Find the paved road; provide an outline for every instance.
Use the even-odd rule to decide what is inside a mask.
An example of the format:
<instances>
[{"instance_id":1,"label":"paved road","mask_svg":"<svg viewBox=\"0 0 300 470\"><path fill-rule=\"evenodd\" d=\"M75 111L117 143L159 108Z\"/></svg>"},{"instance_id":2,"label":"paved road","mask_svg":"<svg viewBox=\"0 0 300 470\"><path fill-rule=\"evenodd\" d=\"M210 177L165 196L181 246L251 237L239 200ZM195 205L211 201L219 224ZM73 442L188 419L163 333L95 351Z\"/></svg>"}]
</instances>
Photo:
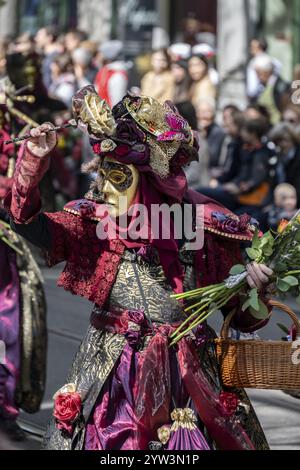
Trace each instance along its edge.
<instances>
[{"instance_id":1,"label":"paved road","mask_svg":"<svg viewBox=\"0 0 300 470\"><path fill-rule=\"evenodd\" d=\"M23 447L34 449L39 449L40 441L38 436L42 433L51 414L52 406L52 396L65 382L66 376L74 355L87 328L91 307L89 302L74 296L56 287L56 280L60 271L57 268L53 270L44 270L45 284L48 306L48 321L49 339L48 350L47 383L45 397L40 412L34 415L21 414L22 425L30 431L37 434L30 437ZM261 391L253 390L248 392L253 401L254 406L260 419L272 449L300 449L300 401L292 398L280 392L274 391ZM259 335L266 338L277 338L281 335L275 322L280 321L284 323L285 319L282 314L276 313L275 318ZM221 324L221 319L214 318L211 324L219 332ZM299 307L292 303L292 305L300 315ZM289 320L285 323L289 326ZM23 448L19 444L18 448Z\"/></svg>"}]
</instances>

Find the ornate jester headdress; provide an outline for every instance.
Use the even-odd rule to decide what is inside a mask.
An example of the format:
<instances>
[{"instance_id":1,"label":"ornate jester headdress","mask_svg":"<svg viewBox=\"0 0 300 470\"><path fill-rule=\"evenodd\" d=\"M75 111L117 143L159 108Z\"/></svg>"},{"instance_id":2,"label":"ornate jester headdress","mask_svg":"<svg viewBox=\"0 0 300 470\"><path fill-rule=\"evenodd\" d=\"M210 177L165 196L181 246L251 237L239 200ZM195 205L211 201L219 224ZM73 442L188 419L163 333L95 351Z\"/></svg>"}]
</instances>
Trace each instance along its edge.
<instances>
[{"instance_id":1,"label":"ornate jester headdress","mask_svg":"<svg viewBox=\"0 0 300 470\"><path fill-rule=\"evenodd\" d=\"M135 96L128 94L111 110L107 103L98 96L93 86L89 86L80 90L73 98L73 111L75 119L85 125L91 138L91 143L96 154L102 156L110 155L124 163L139 165L148 165L162 178L177 174L181 168L197 158L198 147L192 130L185 119L180 115L175 107L170 101L162 105L152 98L144 96Z\"/></svg>"}]
</instances>

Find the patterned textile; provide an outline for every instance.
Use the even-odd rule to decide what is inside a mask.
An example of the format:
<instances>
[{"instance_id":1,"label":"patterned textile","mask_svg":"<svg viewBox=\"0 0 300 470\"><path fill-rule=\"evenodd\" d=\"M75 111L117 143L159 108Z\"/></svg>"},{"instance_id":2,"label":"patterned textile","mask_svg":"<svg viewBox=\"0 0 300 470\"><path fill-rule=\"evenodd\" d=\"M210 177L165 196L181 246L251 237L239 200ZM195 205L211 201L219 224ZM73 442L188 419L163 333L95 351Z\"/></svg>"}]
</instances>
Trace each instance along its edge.
<instances>
[{"instance_id":1,"label":"patterned textile","mask_svg":"<svg viewBox=\"0 0 300 470\"><path fill-rule=\"evenodd\" d=\"M46 307L41 276L40 272L27 246L23 240L11 231L8 231L10 238L21 254L15 252L4 243L0 241L0 256L1 260L0 267L0 339L6 343L6 364L0 366L0 413L10 418L16 418L21 407L25 412L34 413L38 410L44 394L46 375L46 353L47 347L46 324Z\"/></svg>"},{"instance_id":2,"label":"patterned textile","mask_svg":"<svg viewBox=\"0 0 300 470\"><path fill-rule=\"evenodd\" d=\"M155 425L146 432L137 433L134 422L128 418L134 409L134 404L128 398L138 386L131 365L129 375L125 373L124 364L129 365L134 358L143 357L151 341L156 339L147 328L141 337L134 326L140 315L133 314L131 322L127 323L122 320L124 311L144 311L156 331L180 320L181 306L176 302L172 303L169 298L170 288L159 264L155 263L152 256L150 262L132 250L126 250L122 257L115 282L111 290L106 309L95 306L90 320L94 326L90 327L77 355L66 382L76 384L77 390L84 393L83 412L83 420L77 424L72 438L64 437L52 421L47 430L44 442L44 449L111 449L148 448L150 441L157 440L156 430L159 426L170 423L170 414L176 406L185 406L191 402L190 397L182 383L182 376L179 371L175 352L170 351L170 358L172 382L172 395L168 407L168 413L159 418ZM268 445L254 412L245 393L239 390L235 392L241 400L251 408L249 414L242 410L239 414L237 423L231 423L228 417L224 426L232 431L225 431L233 436L234 445L243 448L267 449ZM213 344L214 332L206 326L202 333L205 339L196 341L197 358L206 382L216 397L223 391L220 381L217 362ZM181 249L180 258L185 270L185 289L195 288L196 279L194 268L194 253ZM210 449L223 448L213 439L213 429L208 429L197 412L198 425ZM117 330L109 326L109 320L115 315L119 320ZM146 296L144 297L137 286L136 273ZM162 370L158 363L153 368L158 371ZM141 434L139 442L135 439L138 434ZM131 385L127 389L128 379ZM151 403L147 398L145 404ZM146 371L153 369L147 366Z\"/></svg>"}]
</instances>

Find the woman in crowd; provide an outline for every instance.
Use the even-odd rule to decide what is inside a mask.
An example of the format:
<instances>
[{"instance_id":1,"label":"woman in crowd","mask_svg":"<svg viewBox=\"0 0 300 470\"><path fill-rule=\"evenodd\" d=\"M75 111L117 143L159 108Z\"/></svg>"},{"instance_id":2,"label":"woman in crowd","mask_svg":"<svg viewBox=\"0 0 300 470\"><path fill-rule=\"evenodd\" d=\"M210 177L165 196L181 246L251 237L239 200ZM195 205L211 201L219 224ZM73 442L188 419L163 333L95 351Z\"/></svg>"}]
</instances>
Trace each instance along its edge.
<instances>
[{"instance_id":1,"label":"woman in crowd","mask_svg":"<svg viewBox=\"0 0 300 470\"><path fill-rule=\"evenodd\" d=\"M150 96L155 99L162 103L168 100L172 100L174 96L175 81L173 75L171 71L171 67L170 58L166 49L160 49L153 52L151 60L151 64L152 70L147 73L142 79L141 84L141 92L143 95Z\"/></svg>"},{"instance_id":2,"label":"woman in crowd","mask_svg":"<svg viewBox=\"0 0 300 470\"><path fill-rule=\"evenodd\" d=\"M190 92L190 98L194 106L197 107L198 102L202 99L210 99L215 100L217 95L216 89L211 80L209 74L209 65L207 60L204 55L197 54L199 55L194 55L189 59L188 66L189 73L191 77L192 81Z\"/></svg>"},{"instance_id":3,"label":"woman in crowd","mask_svg":"<svg viewBox=\"0 0 300 470\"><path fill-rule=\"evenodd\" d=\"M53 97L62 101L69 109L71 106L72 98L75 92L76 85L76 81L75 76L73 70L73 65L71 57L67 54L63 54L65 55L58 56L52 61L51 66L51 84L49 87L49 94Z\"/></svg>"}]
</instances>

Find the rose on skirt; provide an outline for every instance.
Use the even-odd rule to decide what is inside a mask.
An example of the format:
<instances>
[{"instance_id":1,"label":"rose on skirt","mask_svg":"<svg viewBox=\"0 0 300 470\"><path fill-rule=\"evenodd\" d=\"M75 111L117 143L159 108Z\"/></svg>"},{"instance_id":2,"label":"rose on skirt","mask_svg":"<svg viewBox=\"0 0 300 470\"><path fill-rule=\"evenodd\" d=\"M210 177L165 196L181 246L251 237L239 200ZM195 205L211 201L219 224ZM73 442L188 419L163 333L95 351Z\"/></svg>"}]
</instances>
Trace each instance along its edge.
<instances>
[{"instance_id":1,"label":"rose on skirt","mask_svg":"<svg viewBox=\"0 0 300 470\"><path fill-rule=\"evenodd\" d=\"M56 421L56 425L58 429L64 431L68 434L71 435L73 431L73 426L76 421L79 417L81 413L81 409L82 403L80 394L76 392L71 393L62 393L57 395L55 399L53 416L55 417Z\"/></svg>"},{"instance_id":2,"label":"rose on skirt","mask_svg":"<svg viewBox=\"0 0 300 470\"><path fill-rule=\"evenodd\" d=\"M234 415L236 412L239 405L239 398L236 394L228 392L221 392L219 399L224 411L225 411L226 416L230 417Z\"/></svg>"}]
</instances>

